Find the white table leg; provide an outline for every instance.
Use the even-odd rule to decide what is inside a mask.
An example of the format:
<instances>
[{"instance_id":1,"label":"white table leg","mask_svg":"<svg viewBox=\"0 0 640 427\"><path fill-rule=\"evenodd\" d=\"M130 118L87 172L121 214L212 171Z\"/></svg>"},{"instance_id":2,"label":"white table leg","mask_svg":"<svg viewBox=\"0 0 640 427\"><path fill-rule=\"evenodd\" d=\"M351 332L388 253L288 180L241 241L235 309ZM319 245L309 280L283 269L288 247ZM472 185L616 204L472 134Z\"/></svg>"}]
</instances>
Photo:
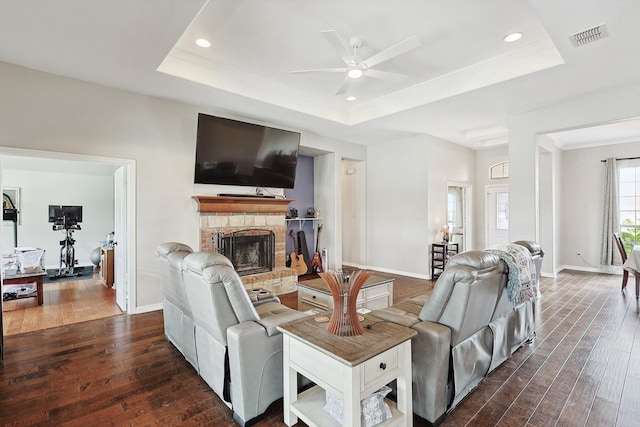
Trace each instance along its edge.
<instances>
[{"instance_id":1,"label":"white table leg","mask_svg":"<svg viewBox=\"0 0 640 427\"><path fill-rule=\"evenodd\" d=\"M343 400L344 406L344 421L343 425L346 427L359 427L361 419L360 390L360 370L358 366L357 368L345 369L344 373L346 377L344 383Z\"/></svg>"},{"instance_id":2,"label":"white table leg","mask_svg":"<svg viewBox=\"0 0 640 427\"><path fill-rule=\"evenodd\" d=\"M407 422L406 426L411 427L413 424L412 397L412 389L411 344L411 340L408 340L400 346L401 352L403 370L397 378L397 404L398 410L406 415Z\"/></svg>"},{"instance_id":3,"label":"white table leg","mask_svg":"<svg viewBox=\"0 0 640 427\"><path fill-rule=\"evenodd\" d=\"M297 384L297 372L290 367L290 337L286 335L283 335L283 373L284 395L283 397L284 421L288 426L292 426L298 422L298 417L291 412L291 405L297 401L297 393L298 389Z\"/></svg>"}]
</instances>

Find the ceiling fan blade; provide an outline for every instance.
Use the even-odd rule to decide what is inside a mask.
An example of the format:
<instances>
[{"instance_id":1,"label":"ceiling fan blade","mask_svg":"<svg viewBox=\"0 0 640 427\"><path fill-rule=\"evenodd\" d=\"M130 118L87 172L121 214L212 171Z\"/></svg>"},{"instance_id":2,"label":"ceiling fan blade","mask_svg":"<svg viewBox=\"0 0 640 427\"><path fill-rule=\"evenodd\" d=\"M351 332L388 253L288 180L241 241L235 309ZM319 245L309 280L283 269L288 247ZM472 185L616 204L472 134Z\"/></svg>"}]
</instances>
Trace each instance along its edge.
<instances>
[{"instance_id":1,"label":"ceiling fan blade","mask_svg":"<svg viewBox=\"0 0 640 427\"><path fill-rule=\"evenodd\" d=\"M347 71L347 69L345 68L327 68L325 69L319 69L299 70L289 71L290 74L311 73L320 72L326 72L343 73Z\"/></svg>"},{"instance_id":2,"label":"ceiling fan blade","mask_svg":"<svg viewBox=\"0 0 640 427\"><path fill-rule=\"evenodd\" d=\"M361 62L369 68L400 55L417 48L421 46L420 42L414 35L378 53Z\"/></svg>"},{"instance_id":3,"label":"ceiling fan blade","mask_svg":"<svg viewBox=\"0 0 640 427\"><path fill-rule=\"evenodd\" d=\"M349 65L355 63L348 48L340 38L335 30L325 30L320 31L338 54L345 64Z\"/></svg>"},{"instance_id":4,"label":"ceiling fan blade","mask_svg":"<svg viewBox=\"0 0 640 427\"><path fill-rule=\"evenodd\" d=\"M401 74L389 72L373 69L367 69L365 73L366 76L382 80L389 81L400 81L408 78L408 76Z\"/></svg>"},{"instance_id":5,"label":"ceiling fan blade","mask_svg":"<svg viewBox=\"0 0 640 427\"><path fill-rule=\"evenodd\" d=\"M341 85L338 90L337 89L336 95L340 95L345 94L349 86L351 79L348 77L346 77L343 81Z\"/></svg>"}]
</instances>

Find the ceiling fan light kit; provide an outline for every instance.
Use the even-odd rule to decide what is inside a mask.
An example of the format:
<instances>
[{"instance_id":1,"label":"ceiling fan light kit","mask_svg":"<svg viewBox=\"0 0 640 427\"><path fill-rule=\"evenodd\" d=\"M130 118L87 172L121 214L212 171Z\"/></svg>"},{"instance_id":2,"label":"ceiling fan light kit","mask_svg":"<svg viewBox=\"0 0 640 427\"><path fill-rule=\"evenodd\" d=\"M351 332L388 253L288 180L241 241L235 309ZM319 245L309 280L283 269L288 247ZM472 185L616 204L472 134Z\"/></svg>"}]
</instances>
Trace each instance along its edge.
<instances>
[{"instance_id":1,"label":"ceiling fan light kit","mask_svg":"<svg viewBox=\"0 0 640 427\"><path fill-rule=\"evenodd\" d=\"M353 79L357 79L361 78L364 74L364 72L362 69L358 68L349 69L347 73L349 77Z\"/></svg>"}]
</instances>

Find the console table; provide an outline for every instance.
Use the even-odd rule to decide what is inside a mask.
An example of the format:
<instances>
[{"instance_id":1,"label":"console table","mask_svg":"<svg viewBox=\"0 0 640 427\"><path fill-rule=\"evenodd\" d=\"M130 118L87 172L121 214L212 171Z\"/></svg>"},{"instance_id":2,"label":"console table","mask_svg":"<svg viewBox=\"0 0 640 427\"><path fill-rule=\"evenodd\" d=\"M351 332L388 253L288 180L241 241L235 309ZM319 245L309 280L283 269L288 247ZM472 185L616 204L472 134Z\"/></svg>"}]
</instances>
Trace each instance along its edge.
<instances>
[{"instance_id":1,"label":"console table","mask_svg":"<svg viewBox=\"0 0 640 427\"><path fill-rule=\"evenodd\" d=\"M296 424L299 418L310 426L340 426L338 422L324 411L325 391L329 391L344 401L344 426L361 426L361 400L392 381L397 379L397 404L385 399L392 412L392 419L383 425L412 426L413 419L412 406L411 338L418 334L415 330L389 322L383 321L371 315L365 315L364 325L371 325L362 335L349 337L337 336L326 331L326 323L315 322L318 316L311 316L281 325L277 328L283 335L284 387L284 421L289 426ZM298 394L298 373L314 382L315 386Z\"/></svg>"},{"instance_id":2,"label":"console table","mask_svg":"<svg viewBox=\"0 0 640 427\"><path fill-rule=\"evenodd\" d=\"M15 285L36 283L36 290L38 306L43 304L43 279L48 274L44 271L41 272L33 273L19 273L12 275L5 275L3 278L3 285L10 286ZM29 296L27 297L32 297L36 296L36 295Z\"/></svg>"},{"instance_id":3,"label":"console table","mask_svg":"<svg viewBox=\"0 0 640 427\"><path fill-rule=\"evenodd\" d=\"M394 279L384 278L374 274L367 279L358 295L356 306L359 308L365 308L370 310L383 309L393 304L393 287ZM329 288L322 278L298 282L298 311L317 310L323 311L333 309L333 299Z\"/></svg>"}]
</instances>

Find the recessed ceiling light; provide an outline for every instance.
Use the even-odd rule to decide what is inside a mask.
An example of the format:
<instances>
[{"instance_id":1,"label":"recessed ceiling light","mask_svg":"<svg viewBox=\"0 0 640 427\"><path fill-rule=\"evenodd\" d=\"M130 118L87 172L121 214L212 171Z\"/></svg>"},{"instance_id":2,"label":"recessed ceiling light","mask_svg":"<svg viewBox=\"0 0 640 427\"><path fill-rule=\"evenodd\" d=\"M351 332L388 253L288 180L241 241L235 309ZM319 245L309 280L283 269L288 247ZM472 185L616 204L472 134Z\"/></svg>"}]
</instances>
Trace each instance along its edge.
<instances>
[{"instance_id":1,"label":"recessed ceiling light","mask_svg":"<svg viewBox=\"0 0 640 427\"><path fill-rule=\"evenodd\" d=\"M206 39L202 38L195 40L196 45L203 48L207 48L211 47L211 42L210 42Z\"/></svg>"},{"instance_id":2,"label":"recessed ceiling light","mask_svg":"<svg viewBox=\"0 0 640 427\"><path fill-rule=\"evenodd\" d=\"M358 99L354 96L351 95L346 97L346 100L350 102L356 101Z\"/></svg>"},{"instance_id":3,"label":"recessed ceiling light","mask_svg":"<svg viewBox=\"0 0 640 427\"><path fill-rule=\"evenodd\" d=\"M511 43L517 41L522 37L522 33L516 32L514 33L512 33L505 36L503 40L508 43Z\"/></svg>"},{"instance_id":4,"label":"recessed ceiling light","mask_svg":"<svg viewBox=\"0 0 640 427\"><path fill-rule=\"evenodd\" d=\"M353 79L357 79L362 77L364 73L362 69L358 68L353 68L348 71L348 76Z\"/></svg>"}]
</instances>

